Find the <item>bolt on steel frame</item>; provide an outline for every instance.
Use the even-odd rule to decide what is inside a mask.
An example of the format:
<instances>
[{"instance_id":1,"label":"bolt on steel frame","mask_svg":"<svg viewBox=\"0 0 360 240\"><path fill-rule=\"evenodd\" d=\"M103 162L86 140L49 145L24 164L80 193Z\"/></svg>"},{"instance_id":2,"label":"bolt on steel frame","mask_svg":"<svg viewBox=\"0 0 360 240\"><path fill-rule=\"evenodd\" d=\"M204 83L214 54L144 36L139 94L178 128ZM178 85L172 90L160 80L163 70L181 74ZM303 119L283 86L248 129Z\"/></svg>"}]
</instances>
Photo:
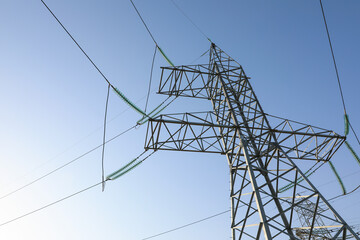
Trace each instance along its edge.
<instances>
[{"instance_id":1,"label":"bolt on steel frame","mask_svg":"<svg viewBox=\"0 0 360 240\"><path fill-rule=\"evenodd\" d=\"M158 93L167 95L207 99L212 103L212 111L202 112L161 115L149 120L145 145L145 149L199 152L216 153L226 155L230 171L231 207L231 227L232 239L299 239L295 232L305 228L310 239L318 239L318 228L335 228L339 230L332 232L332 239L344 239L350 235L354 238L360 240L356 234L308 179L308 174L301 171L294 161L302 161L325 162L329 160L346 138L328 130L270 115L264 113L244 71L241 65L215 45L211 43L209 64L169 67L162 67L162 74ZM310 226L304 228L293 210L303 207L302 203L311 199L316 203L311 210L313 217ZM325 225L318 226L316 220L321 215ZM269 120L271 120L275 127L270 127Z\"/></svg>"}]
</instances>

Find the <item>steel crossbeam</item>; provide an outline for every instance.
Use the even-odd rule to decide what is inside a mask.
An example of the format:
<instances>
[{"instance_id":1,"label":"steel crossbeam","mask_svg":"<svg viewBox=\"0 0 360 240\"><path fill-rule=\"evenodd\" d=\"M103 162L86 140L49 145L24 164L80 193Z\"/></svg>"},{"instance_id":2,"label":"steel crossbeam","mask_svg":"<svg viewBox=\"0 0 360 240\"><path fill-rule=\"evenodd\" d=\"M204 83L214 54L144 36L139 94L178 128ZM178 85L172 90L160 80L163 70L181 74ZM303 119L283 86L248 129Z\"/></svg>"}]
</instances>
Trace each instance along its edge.
<instances>
[{"instance_id":1,"label":"steel crossbeam","mask_svg":"<svg viewBox=\"0 0 360 240\"><path fill-rule=\"evenodd\" d=\"M221 140L223 136L219 134L218 128L222 128L225 132L224 135L234 134L236 128L240 128L241 132L245 130L245 126L225 125L219 125L216 121L215 113L211 112L199 112L161 115L155 118L151 119L148 130L145 149L164 150L191 151L191 152L226 153L223 147ZM266 129L262 134L274 133L278 142L287 153L297 159L305 160L328 161L344 141L345 137L340 136L334 132L309 125L289 120L278 118L272 116L268 119L281 120L275 128ZM252 127L255 132L260 130L260 128ZM255 139L261 137L259 134Z\"/></svg>"},{"instance_id":2,"label":"steel crossbeam","mask_svg":"<svg viewBox=\"0 0 360 240\"><path fill-rule=\"evenodd\" d=\"M172 67L163 67L162 72L159 93L174 96L200 98L209 100L212 105L212 111L204 112L162 115L149 120L145 149L217 153L226 155L230 171L231 203L231 219L232 239L299 239L298 233L302 226L301 222L294 212L303 202L312 198L316 198L316 206L310 210L314 219L307 230L310 239L318 239L319 231L314 229L325 226L337 226L339 230L331 233L334 239L338 236L349 236L346 231L354 238L359 238L308 179L307 174L302 172L294 161L328 161L346 138L331 131L305 124L268 115L264 113L245 73L241 65L216 46L211 44L209 64ZM318 227L315 219L321 216L324 221L324 225ZM269 125L269 120L275 124L274 129Z\"/></svg>"}]
</instances>

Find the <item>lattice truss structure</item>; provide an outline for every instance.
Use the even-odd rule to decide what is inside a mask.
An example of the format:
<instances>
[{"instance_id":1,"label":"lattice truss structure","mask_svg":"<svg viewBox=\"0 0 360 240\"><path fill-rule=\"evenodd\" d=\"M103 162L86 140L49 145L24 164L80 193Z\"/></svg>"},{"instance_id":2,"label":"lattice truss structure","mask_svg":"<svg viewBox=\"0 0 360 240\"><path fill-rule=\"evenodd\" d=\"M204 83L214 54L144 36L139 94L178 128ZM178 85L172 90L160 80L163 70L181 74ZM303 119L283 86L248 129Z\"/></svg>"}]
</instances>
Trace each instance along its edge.
<instances>
[{"instance_id":1,"label":"lattice truss structure","mask_svg":"<svg viewBox=\"0 0 360 240\"><path fill-rule=\"evenodd\" d=\"M322 226L322 228L313 229L312 234L312 238L310 239L332 239L331 232L340 230L337 228L331 228L333 229L326 228L322 218L321 215L316 215L315 218L314 217L314 211L316 207L318 212L322 214L327 210L322 209L322 207L317 205L309 200L305 200L300 203L295 207L295 211L297 212L300 222L303 228L300 228L296 230L296 235L302 239L303 240L305 240L309 239L309 227L311 226L313 219L314 219L316 225L318 226ZM296 200L299 201L300 199Z\"/></svg>"},{"instance_id":2,"label":"lattice truss structure","mask_svg":"<svg viewBox=\"0 0 360 240\"><path fill-rule=\"evenodd\" d=\"M207 112L186 113L163 115L149 120L145 145L145 149L184 151L214 153L226 155L230 170L231 200L231 227L232 239L300 239L296 232L300 230L306 230L308 234L308 239L318 239L318 229L338 229L334 232L325 231L334 239L345 239L350 234L355 240L359 238L308 179L295 163L299 161L328 161L346 138L331 131L305 124L268 115L264 113L244 71L241 65L234 60L213 43L210 50L209 64L171 67L163 67L159 89L159 93L167 95L207 99L211 102L212 110ZM303 226L295 210L303 207L302 203L310 199L316 205L310 210L313 217L309 226ZM316 220L319 215L323 220L324 224L319 225ZM279 189L291 186L289 190L283 192ZM270 120L275 128L269 125Z\"/></svg>"},{"instance_id":3,"label":"lattice truss structure","mask_svg":"<svg viewBox=\"0 0 360 240\"><path fill-rule=\"evenodd\" d=\"M313 220L317 226L323 226L312 230L312 234L311 239L322 240L329 240L333 238L331 233L339 231L339 227L334 227L334 226L330 228L326 226L323 220L322 216L326 210L322 208L322 206L317 205L313 202L309 200L302 201L300 198L295 201L301 201L295 208L295 210L297 213L301 224L303 228L296 229L296 235L303 240L308 240L309 238L310 228ZM351 226L354 231L358 230L356 234L360 235L359 234L359 229L357 225ZM316 207L318 212L323 214L314 216L315 209ZM351 233L345 236L349 239L353 238ZM343 239L344 236L336 238L339 239Z\"/></svg>"}]
</instances>

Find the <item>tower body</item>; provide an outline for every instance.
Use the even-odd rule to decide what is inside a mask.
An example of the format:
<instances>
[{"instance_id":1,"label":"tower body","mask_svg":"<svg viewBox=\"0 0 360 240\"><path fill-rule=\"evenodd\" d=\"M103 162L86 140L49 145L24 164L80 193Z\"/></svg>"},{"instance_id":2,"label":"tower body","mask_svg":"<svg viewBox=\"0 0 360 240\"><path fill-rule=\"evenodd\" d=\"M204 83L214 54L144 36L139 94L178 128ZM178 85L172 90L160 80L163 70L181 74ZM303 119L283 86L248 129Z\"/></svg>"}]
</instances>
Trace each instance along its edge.
<instances>
[{"instance_id":1,"label":"tower body","mask_svg":"<svg viewBox=\"0 0 360 240\"><path fill-rule=\"evenodd\" d=\"M189 97L206 99L210 101L212 109L204 112L161 115L149 120L145 149L202 152L225 155L229 166L230 178L231 218L231 229L232 239L302 239L296 234L305 230L311 240L323 227L339 229L330 233L332 239L344 238L350 234L355 240L359 238L308 179L311 172L302 172L295 163L302 161L311 161L319 163L328 161L346 139L332 131L265 114L241 65L212 43L210 50L209 64L171 67L163 67L159 93L179 97ZM303 203L310 199L315 205L309 210L314 218L309 220L310 225L304 227L295 210L303 207ZM324 221L321 227L316 220L320 215ZM270 127L270 120L274 125Z\"/></svg>"}]
</instances>

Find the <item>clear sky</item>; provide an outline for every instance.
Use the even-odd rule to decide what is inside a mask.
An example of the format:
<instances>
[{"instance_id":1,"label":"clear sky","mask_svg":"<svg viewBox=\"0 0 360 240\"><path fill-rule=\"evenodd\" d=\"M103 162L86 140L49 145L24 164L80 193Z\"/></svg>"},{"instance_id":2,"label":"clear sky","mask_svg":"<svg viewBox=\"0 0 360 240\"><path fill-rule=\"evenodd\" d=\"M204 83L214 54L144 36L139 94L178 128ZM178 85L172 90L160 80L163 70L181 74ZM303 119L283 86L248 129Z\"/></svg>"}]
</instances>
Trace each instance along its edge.
<instances>
[{"instance_id":1,"label":"clear sky","mask_svg":"<svg viewBox=\"0 0 360 240\"><path fill-rule=\"evenodd\" d=\"M0 140L0 195L6 194L91 149L102 142L102 128L107 86L105 82L52 17L39 0L1 0L0 15L0 107L1 111ZM343 112L319 2L315 0L295 1L254 1L216 0L206 1L174 0L211 39L243 66L265 112L343 133ZM7 225L0 227L0 239L14 240L27 239L101 239L105 238L138 240L226 210L230 208L228 167L225 157L217 155L159 151L131 173L107 185L105 192L99 187ZM102 70L112 83L144 109L154 44L139 19L129 1L61 0L46 0L49 6ZM360 133L359 91L360 61L360 2L355 0L323 0L350 119L355 129ZM101 180L101 150L97 150L73 164L41 181L0 201L0 224L84 188ZM209 48L209 43L174 6L170 0L134 0L137 6L162 49L177 66L189 64ZM105 170L109 174L143 151L146 125L117 139L106 146ZM155 239L224 239L230 237L230 214L224 215ZM111 137L131 126L140 118L139 114L131 110L115 94L111 92L108 114L109 121L107 135ZM334 156L333 160L349 191L360 183L360 167L343 146ZM350 224L360 224L360 190L352 195L334 201L333 205ZM328 199L341 193L341 189L329 167L325 166L310 178ZM187 99L178 99L164 112L168 113L194 110L198 106ZM160 66L168 65L158 53L155 63L152 90L158 87L160 76ZM150 108L158 105L166 96L156 96L154 90L150 96ZM360 149L351 133L348 140L359 154Z\"/></svg>"}]
</instances>

